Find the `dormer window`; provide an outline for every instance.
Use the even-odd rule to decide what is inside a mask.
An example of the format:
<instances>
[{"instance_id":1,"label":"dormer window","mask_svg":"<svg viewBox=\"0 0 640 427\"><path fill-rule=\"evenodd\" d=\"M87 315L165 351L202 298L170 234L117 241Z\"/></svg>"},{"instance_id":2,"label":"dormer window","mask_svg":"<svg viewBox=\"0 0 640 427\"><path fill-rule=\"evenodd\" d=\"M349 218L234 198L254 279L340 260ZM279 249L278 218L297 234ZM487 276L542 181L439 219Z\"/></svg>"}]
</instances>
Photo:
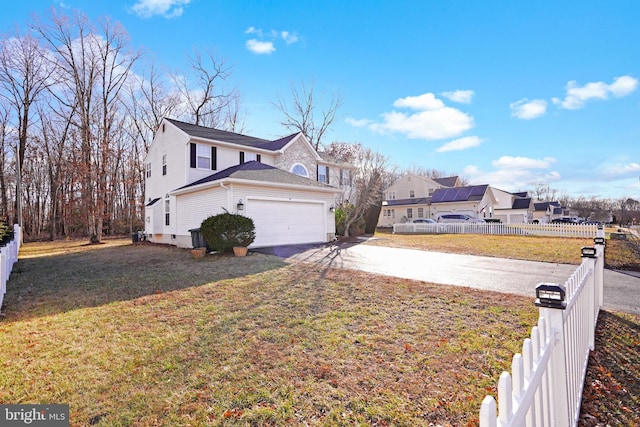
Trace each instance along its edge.
<instances>
[{"instance_id":1,"label":"dormer window","mask_svg":"<svg viewBox=\"0 0 640 427\"><path fill-rule=\"evenodd\" d=\"M299 164L295 164L291 169L291 172L294 174L305 177L309 177L308 171L304 165L297 163Z\"/></svg>"}]
</instances>

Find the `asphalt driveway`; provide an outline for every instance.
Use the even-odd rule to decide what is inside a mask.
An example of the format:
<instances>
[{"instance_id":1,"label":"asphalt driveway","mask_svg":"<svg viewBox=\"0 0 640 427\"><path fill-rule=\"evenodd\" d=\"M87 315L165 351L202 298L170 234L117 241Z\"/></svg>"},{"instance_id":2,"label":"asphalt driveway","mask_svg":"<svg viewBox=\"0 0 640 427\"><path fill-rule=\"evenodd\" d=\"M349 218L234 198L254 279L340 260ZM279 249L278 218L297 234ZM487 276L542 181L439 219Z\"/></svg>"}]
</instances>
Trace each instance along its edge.
<instances>
[{"instance_id":1,"label":"asphalt driveway","mask_svg":"<svg viewBox=\"0 0 640 427\"><path fill-rule=\"evenodd\" d=\"M573 265L443 253L411 249L395 248L349 243L341 243L333 245L298 245L256 249L257 252L273 254L292 262L298 261L317 263L328 267L360 270L372 273L418 280L441 284L469 287L491 291L529 296L535 299L535 288L540 282L555 283L564 283L578 266ZM608 309L640 314L640 278L611 270L605 270L604 306Z\"/></svg>"}]
</instances>

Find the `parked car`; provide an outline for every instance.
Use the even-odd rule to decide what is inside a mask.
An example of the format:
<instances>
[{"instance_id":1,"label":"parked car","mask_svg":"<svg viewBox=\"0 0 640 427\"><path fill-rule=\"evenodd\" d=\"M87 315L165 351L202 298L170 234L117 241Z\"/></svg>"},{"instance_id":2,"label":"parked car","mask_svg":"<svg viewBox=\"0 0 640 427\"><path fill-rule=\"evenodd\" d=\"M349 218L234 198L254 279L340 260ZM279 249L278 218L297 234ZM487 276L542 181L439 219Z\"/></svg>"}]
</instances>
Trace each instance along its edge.
<instances>
[{"instance_id":1,"label":"parked car","mask_svg":"<svg viewBox=\"0 0 640 427\"><path fill-rule=\"evenodd\" d=\"M577 220L573 218L565 217L560 217L562 218L557 218L552 220L551 223L556 224L577 224L581 223Z\"/></svg>"},{"instance_id":2,"label":"parked car","mask_svg":"<svg viewBox=\"0 0 640 427\"><path fill-rule=\"evenodd\" d=\"M414 223L432 223L434 224L438 222L432 219L426 218L420 218L412 221Z\"/></svg>"},{"instance_id":3,"label":"parked car","mask_svg":"<svg viewBox=\"0 0 640 427\"><path fill-rule=\"evenodd\" d=\"M438 222L462 222L481 223L485 223L485 219L471 217L470 215L462 214L446 214L439 217Z\"/></svg>"}]
</instances>

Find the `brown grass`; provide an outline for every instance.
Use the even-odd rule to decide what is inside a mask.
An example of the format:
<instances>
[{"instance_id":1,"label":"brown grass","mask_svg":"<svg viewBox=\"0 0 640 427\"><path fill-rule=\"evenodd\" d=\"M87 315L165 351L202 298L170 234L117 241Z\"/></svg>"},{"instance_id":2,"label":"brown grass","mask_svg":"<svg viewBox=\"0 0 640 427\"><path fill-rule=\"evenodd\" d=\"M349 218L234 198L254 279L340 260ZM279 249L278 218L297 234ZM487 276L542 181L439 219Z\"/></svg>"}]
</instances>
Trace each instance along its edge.
<instances>
[{"instance_id":1,"label":"brown grass","mask_svg":"<svg viewBox=\"0 0 640 427\"><path fill-rule=\"evenodd\" d=\"M480 402L486 394L496 395L497 380L538 318L531 299L501 294L498 304L493 293L302 264L286 265L278 258L254 253L245 258L212 255L197 261L185 250L160 245L132 244L123 240L92 246L73 241L24 245L8 286L3 317L0 324L0 403L70 403L72 425L136 426L263 425L477 425ZM589 365L581 425L639 425L637 409L640 317L604 311L598 327L598 343ZM388 239L379 243L437 249L437 242L451 250L494 252L495 257L514 252L514 241L454 237L414 239ZM545 240L526 238L520 243L543 247L537 256L545 261L563 251L574 252L583 244L572 239Z\"/></svg>"},{"instance_id":2,"label":"brown grass","mask_svg":"<svg viewBox=\"0 0 640 427\"><path fill-rule=\"evenodd\" d=\"M528 298L502 296L498 305L491 293L341 270L327 270L304 264L284 266L278 258L257 254L244 258L210 256L194 261L188 251L153 245L115 245L66 251L51 243L55 256L32 256L34 251L44 253L41 246L24 245L24 254L9 285L5 317L0 324L0 403L70 403L72 425L411 425L475 425L480 402L486 393L495 393L496 379L505 368L537 315Z\"/></svg>"}]
</instances>

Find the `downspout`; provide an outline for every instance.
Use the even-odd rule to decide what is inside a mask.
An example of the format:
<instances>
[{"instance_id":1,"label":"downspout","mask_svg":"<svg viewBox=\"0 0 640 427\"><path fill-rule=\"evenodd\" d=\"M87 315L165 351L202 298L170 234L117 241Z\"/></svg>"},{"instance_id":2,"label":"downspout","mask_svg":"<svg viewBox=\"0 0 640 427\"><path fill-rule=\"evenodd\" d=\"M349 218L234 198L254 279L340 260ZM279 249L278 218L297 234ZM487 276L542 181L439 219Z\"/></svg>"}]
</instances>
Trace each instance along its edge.
<instances>
[{"instance_id":1,"label":"downspout","mask_svg":"<svg viewBox=\"0 0 640 427\"><path fill-rule=\"evenodd\" d=\"M221 182L220 184L221 188L223 188L227 190L227 207L230 207L231 205L231 192L229 187L225 186L224 182ZM223 208L228 212L230 212L226 209L228 208Z\"/></svg>"}]
</instances>

